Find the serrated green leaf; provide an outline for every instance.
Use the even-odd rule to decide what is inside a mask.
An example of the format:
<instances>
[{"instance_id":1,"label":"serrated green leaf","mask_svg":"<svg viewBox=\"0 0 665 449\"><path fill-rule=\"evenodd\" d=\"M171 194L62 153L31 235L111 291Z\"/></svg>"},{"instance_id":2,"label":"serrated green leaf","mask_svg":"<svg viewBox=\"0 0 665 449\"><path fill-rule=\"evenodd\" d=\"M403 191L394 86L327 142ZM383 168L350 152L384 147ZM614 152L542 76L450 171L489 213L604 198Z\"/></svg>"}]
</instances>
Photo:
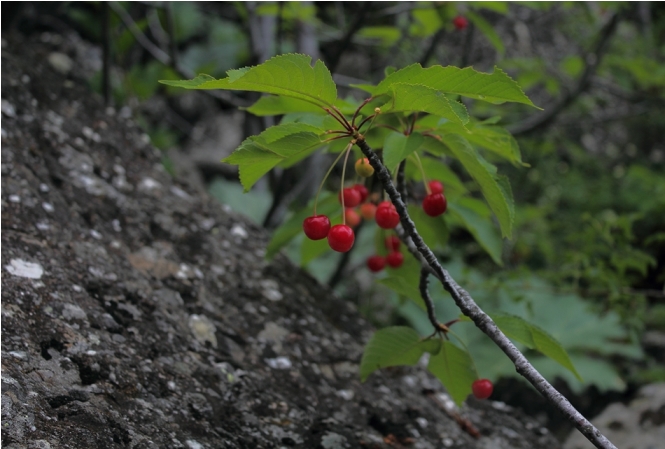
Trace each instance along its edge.
<instances>
[{"instance_id":1,"label":"serrated green leaf","mask_svg":"<svg viewBox=\"0 0 665 449\"><path fill-rule=\"evenodd\" d=\"M191 80L174 81L168 80L159 81L164 84L191 89L216 89L254 91L296 98L313 104L320 107L331 107L337 98L336 86L329 71L319 59L312 68L310 56L298 54L286 54L273 57L264 63L257 66L227 71L227 78L217 79L207 75L201 75Z\"/></svg>"},{"instance_id":2,"label":"serrated green leaf","mask_svg":"<svg viewBox=\"0 0 665 449\"><path fill-rule=\"evenodd\" d=\"M491 151L501 157L509 161L515 165L525 165L521 159L521 153L517 141L506 129L500 126L495 126L476 123L472 124L467 124L465 129L456 124L450 123L445 123L438 127L435 132L439 135L444 136L450 133L454 133L462 135L470 142Z\"/></svg>"},{"instance_id":3,"label":"serrated green leaf","mask_svg":"<svg viewBox=\"0 0 665 449\"><path fill-rule=\"evenodd\" d=\"M285 221L274 231L266 250L266 259L271 260L277 252L286 245L298 235L303 233L303 221L308 217L313 215L312 207L313 201L307 207L300 210ZM340 205L336 195L321 195L317 207L317 214L330 216L340 209Z\"/></svg>"},{"instance_id":4,"label":"serrated green leaf","mask_svg":"<svg viewBox=\"0 0 665 449\"><path fill-rule=\"evenodd\" d=\"M424 138L422 134L418 133L412 133L411 135L407 136L399 132L391 132L384 141L383 152L383 159L385 166L392 170L403 160L418 149L422 145Z\"/></svg>"},{"instance_id":5,"label":"serrated green leaf","mask_svg":"<svg viewBox=\"0 0 665 449\"><path fill-rule=\"evenodd\" d=\"M283 96L271 95L264 95L251 106L244 109L253 114L259 116L283 115L293 113L308 113L331 118L334 122L326 129L340 128L339 123L327 114L324 109L309 102L295 98ZM343 114L353 114L358 106L347 100L337 99L334 104Z\"/></svg>"},{"instance_id":6,"label":"serrated green leaf","mask_svg":"<svg viewBox=\"0 0 665 449\"><path fill-rule=\"evenodd\" d=\"M381 107L382 112L424 112L445 118L453 122L463 125L469 121L468 113L462 104L448 98L445 94L427 86L414 84L400 83L395 83L390 86L389 92L393 99Z\"/></svg>"},{"instance_id":7,"label":"serrated green leaf","mask_svg":"<svg viewBox=\"0 0 665 449\"><path fill-rule=\"evenodd\" d=\"M425 69L419 64L413 64L395 72L386 78L376 86L360 85L354 86L365 90L375 96L388 94L393 85L400 83L407 83L413 85L422 85L440 92L460 95L497 104L505 102L515 102L534 106L516 82L496 66L492 73L477 72L471 67L461 69L453 66L435 66Z\"/></svg>"},{"instance_id":8,"label":"serrated green leaf","mask_svg":"<svg viewBox=\"0 0 665 449\"><path fill-rule=\"evenodd\" d=\"M291 123L270 127L258 135L249 137L229 156L222 161L239 167L240 180L246 192L248 191L258 179L282 161L296 157L302 153L319 147L323 144L320 138L321 130L310 125L299 123Z\"/></svg>"},{"instance_id":9,"label":"serrated green leaf","mask_svg":"<svg viewBox=\"0 0 665 449\"><path fill-rule=\"evenodd\" d=\"M445 136L444 143L452 152L479 185L484 196L499 222L503 237L511 238L514 218L514 204L512 193L505 177L496 175L496 168L483 159L464 137L455 134Z\"/></svg>"},{"instance_id":10,"label":"serrated green leaf","mask_svg":"<svg viewBox=\"0 0 665 449\"><path fill-rule=\"evenodd\" d=\"M438 180L443 183L447 191L450 189L463 193L467 192L467 189L456 174L452 170L449 166L440 160L430 157L424 157L421 152L421 159L426 176L428 180ZM414 181L422 181L422 174L419 169L412 165L407 164L406 170ZM434 141L434 139L428 139L424 142ZM444 144L438 143L442 146Z\"/></svg>"},{"instance_id":11,"label":"serrated green leaf","mask_svg":"<svg viewBox=\"0 0 665 449\"><path fill-rule=\"evenodd\" d=\"M407 365L414 366L425 352L437 352L440 344L440 339L428 339L422 340L416 331L409 327L398 326L385 328L377 331L366 345L360 365L360 372L361 382L364 382L371 373L379 369L391 366Z\"/></svg>"},{"instance_id":12,"label":"serrated green leaf","mask_svg":"<svg viewBox=\"0 0 665 449\"><path fill-rule=\"evenodd\" d=\"M502 266L503 264L501 258L503 245L501 238L497 233L495 227L490 219L482 216L472 209L464 205L464 198L460 198L455 202L449 202L448 205L447 213L460 221L463 226L471 233L476 241L488 254L497 265Z\"/></svg>"},{"instance_id":13,"label":"serrated green leaf","mask_svg":"<svg viewBox=\"0 0 665 449\"><path fill-rule=\"evenodd\" d=\"M270 95L263 96L251 106L245 109L249 112L257 116L263 116L282 115L294 112L307 112L317 114L327 114L322 108L306 101L295 98L281 96Z\"/></svg>"},{"instance_id":14,"label":"serrated green leaf","mask_svg":"<svg viewBox=\"0 0 665 449\"><path fill-rule=\"evenodd\" d=\"M429 361L428 370L439 379L457 405L461 405L468 395L472 393L472 384L477 378L476 371L469 353L461 349L449 341L444 341L438 354L431 356Z\"/></svg>"},{"instance_id":15,"label":"serrated green leaf","mask_svg":"<svg viewBox=\"0 0 665 449\"><path fill-rule=\"evenodd\" d=\"M518 316L499 313L494 313L489 315L506 336L519 342L530 348L538 351L560 364L570 371L582 382L582 379L564 348L559 342L542 329L530 323Z\"/></svg>"}]
</instances>

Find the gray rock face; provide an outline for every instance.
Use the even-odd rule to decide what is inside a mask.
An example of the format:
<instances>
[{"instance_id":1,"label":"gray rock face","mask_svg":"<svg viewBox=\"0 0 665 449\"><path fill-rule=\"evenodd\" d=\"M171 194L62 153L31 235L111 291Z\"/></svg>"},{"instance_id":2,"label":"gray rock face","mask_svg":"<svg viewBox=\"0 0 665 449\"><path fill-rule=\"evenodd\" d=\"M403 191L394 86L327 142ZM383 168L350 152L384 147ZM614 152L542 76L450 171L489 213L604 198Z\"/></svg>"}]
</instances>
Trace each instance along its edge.
<instances>
[{"instance_id":1,"label":"gray rock face","mask_svg":"<svg viewBox=\"0 0 665 449\"><path fill-rule=\"evenodd\" d=\"M2 448L359 448L553 448L559 445L537 422L499 403L471 401L460 410L446 411L447 399L439 384L420 369L392 369L373 375L365 385L359 382L358 367L363 345L373 331L350 304L340 300L281 256L268 263L263 258L267 237L264 232L164 173L158 154L125 116L103 106L75 76L77 61L67 38L58 48L5 35L2 54ZM55 51L73 58L72 71L54 70L47 56Z\"/></svg>"},{"instance_id":2,"label":"gray rock face","mask_svg":"<svg viewBox=\"0 0 665 449\"><path fill-rule=\"evenodd\" d=\"M594 425L619 448L626 449L660 449L665 447L665 383L647 385L639 390L637 397L628 404L614 403L607 407L602 413L592 420ZM565 449L593 449L592 445L580 435L572 434L565 444Z\"/></svg>"}]
</instances>

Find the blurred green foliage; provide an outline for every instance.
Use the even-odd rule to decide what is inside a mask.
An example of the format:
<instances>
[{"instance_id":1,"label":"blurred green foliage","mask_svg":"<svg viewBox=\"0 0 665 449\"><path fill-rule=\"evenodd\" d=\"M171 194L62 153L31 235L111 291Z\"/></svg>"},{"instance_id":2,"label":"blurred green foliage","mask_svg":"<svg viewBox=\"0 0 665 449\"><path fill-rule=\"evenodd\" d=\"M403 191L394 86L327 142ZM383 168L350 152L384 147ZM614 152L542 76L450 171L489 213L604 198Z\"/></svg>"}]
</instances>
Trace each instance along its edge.
<instances>
[{"instance_id":1,"label":"blurred green foliage","mask_svg":"<svg viewBox=\"0 0 665 449\"><path fill-rule=\"evenodd\" d=\"M221 77L225 70L255 63L250 22L258 17L276 19L272 52L297 50L300 24L314 24L323 60L342 54L334 73L355 82L378 80L390 66L400 68L417 61L425 65L470 65L489 72L496 65L511 74L545 113L574 90L595 57L602 59L587 84L546 127L516 136L526 167L502 162L499 170L509 176L516 204L514 240L498 240L496 227L487 229L488 206L471 198L448 211L442 235L425 228L422 233L460 284L467 288L484 308L515 313L539 325L561 340L587 384L582 384L560 366L528 355L549 377L561 376L577 390L590 383L601 389L623 389L628 381L665 380L665 370L640 350L639 341L646 330L665 331L665 146L665 45L665 8L660 3L452 2L261 3L255 11L240 3L209 4L184 2L172 4L173 31L179 62L189 70ZM184 94L157 84L155 80L181 78L172 68L156 61L140 46L115 13L110 15L113 64L112 81L115 104L131 105L156 146L167 150L187 138L175 126L147 114L141 106L167 96ZM378 249L375 224L364 225L347 265L348 281L337 286L339 292L358 302L362 311L379 326L409 321L421 334L432 333L420 306L403 298L414 295L409 261L403 269L380 274L378 283L363 269L365 257ZM507 359L469 324L459 323L455 331L464 337L484 377L515 376L515 371ZM285 251L325 283L335 271L340 257L296 237ZM241 198L241 187L214 182L212 193L261 221L268 209L273 193L258 186ZM510 128L534 115L520 106L467 101L470 114ZM165 9L159 4L121 2L140 30L156 42L154 16L167 35L170 28ZM429 176L445 180L451 191L480 197L478 188L457 164L432 163L426 167ZM70 3L68 15L90 39L101 40L98 3ZM592 52L600 32L613 14L619 14L618 26L600 55ZM459 315L447 295L435 289L439 318L445 322ZM471 19L468 30L455 30L451 20L459 14ZM491 163L500 163L487 152L483 154ZM295 204L289 215L303 213ZM91 81L99 89L101 75Z\"/></svg>"}]
</instances>

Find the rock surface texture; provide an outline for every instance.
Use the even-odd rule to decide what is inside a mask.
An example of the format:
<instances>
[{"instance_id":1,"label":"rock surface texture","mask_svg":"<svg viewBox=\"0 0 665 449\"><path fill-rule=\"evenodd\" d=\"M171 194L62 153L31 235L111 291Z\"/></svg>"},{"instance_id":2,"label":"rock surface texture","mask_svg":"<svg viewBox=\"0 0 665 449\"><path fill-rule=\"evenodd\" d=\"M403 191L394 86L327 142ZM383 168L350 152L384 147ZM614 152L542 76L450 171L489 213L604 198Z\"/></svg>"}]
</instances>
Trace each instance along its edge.
<instances>
[{"instance_id":1,"label":"rock surface texture","mask_svg":"<svg viewBox=\"0 0 665 449\"><path fill-rule=\"evenodd\" d=\"M78 76L75 38L31 39L3 36L2 61L2 448L325 448L558 448L558 444L539 423L500 403L472 401L460 410L445 410L450 402L438 382L419 368L384 370L361 385L357 371L363 345L373 331L354 309L279 255L272 263L263 258L268 235L214 201L171 178L161 167L159 154L126 115L105 107ZM63 59L74 63L63 68Z\"/></svg>"}]
</instances>

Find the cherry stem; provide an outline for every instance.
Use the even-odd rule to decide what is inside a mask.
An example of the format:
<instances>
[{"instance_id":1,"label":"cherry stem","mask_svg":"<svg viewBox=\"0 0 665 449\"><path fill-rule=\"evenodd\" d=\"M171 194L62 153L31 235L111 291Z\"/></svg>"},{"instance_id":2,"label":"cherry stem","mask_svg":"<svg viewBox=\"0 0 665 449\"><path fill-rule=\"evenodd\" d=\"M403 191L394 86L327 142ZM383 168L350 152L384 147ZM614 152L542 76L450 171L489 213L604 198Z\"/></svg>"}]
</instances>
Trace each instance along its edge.
<instances>
[{"instance_id":1,"label":"cherry stem","mask_svg":"<svg viewBox=\"0 0 665 449\"><path fill-rule=\"evenodd\" d=\"M374 119L379 115L377 114L373 114L364 119L358 126L357 129L360 130L365 123L370 120L371 120L370 124L368 128L365 132L366 133L370 130L372 125L374 121Z\"/></svg>"},{"instance_id":2,"label":"cherry stem","mask_svg":"<svg viewBox=\"0 0 665 449\"><path fill-rule=\"evenodd\" d=\"M313 210L315 216L317 215L316 210L320 193L325 182L336 165L344 153L345 152L340 152L340 153L335 160L331 165L328 170L319 186L315 199ZM349 143L347 147L348 150L353 146L353 143ZM347 155L349 151L347 150Z\"/></svg>"},{"instance_id":3,"label":"cherry stem","mask_svg":"<svg viewBox=\"0 0 665 449\"><path fill-rule=\"evenodd\" d=\"M341 185L340 194L342 206L342 224L346 225L345 203L344 194L344 187L345 173L349 155L355 141L356 140L352 140L347 147L343 163L341 181Z\"/></svg>"},{"instance_id":4,"label":"cherry stem","mask_svg":"<svg viewBox=\"0 0 665 449\"><path fill-rule=\"evenodd\" d=\"M341 124L344 129L348 132L353 132L353 128L352 127L348 122L348 121L338 109L333 106L334 109L331 110L330 108L324 108L325 111Z\"/></svg>"},{"instance_id":5,"label":"cherry stem","mask_svg":"<svg viewBox=\"0 0 665 449\"><path fill-rule=\"evenodd\" d=\"M360 112L361 109L370 102L373 98L371 97L363 101L359 107L356 110L352 118L351 125L355 127L355 121ZM362 126L362 122L358 127L358 129Z\"/></svg>"},{"instance_id":6,"label":"cherry stem","mask_svg":"<svg viewBox=\"0 0 665 449\"><path fill-rule=\"evenodd\" d=\"M431 190L428 184L427 179L422 162L420 158L416 152L414 152L413 155L421 172L422 176L423 183L425 187L426 191L428 195L431 194Z\"/></svg>"}]
</instances>

